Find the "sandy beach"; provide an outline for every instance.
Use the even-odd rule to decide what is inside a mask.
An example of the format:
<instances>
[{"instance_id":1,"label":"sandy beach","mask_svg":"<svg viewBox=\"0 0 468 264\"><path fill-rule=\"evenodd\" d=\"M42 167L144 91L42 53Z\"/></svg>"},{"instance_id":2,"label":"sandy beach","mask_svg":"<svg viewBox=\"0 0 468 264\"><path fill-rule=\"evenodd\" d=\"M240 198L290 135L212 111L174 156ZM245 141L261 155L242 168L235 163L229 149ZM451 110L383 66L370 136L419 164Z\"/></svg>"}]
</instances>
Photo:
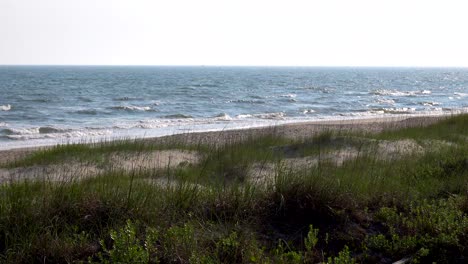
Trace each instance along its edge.
<instances>
[{"instance_id":1,"label":"sandy beach","mask_svg":"<svg viewBox=\"0 0 468 264\"><path fill-rule=\"evenodd\" d=\"M340 132L377 133L381 131L410 127L424 127L438 121L448 116L428 116L424 117L402 117L347 120L329 120L290 124L268 127L210 132L188 133L155 138L136 139L135 141L144 145L164 144L174 142L181 142L186 146L203 144L214 147L237 143L263 135L274 134L281 137L293 140L301 140L313 137L319 133L327 131ZM103 167L93 163L85 163L70 159L68 166L57 166L53 164L45 165L21 166L13 168L0 168L0 183L14 180L47 178L48 180L59 181L89 177L104 173L110 169L127 171L138 170L151 170L177 166L181 164L196 164L200 157L199 153L183 151L176 149L122 153L117 152L105 154L102 158L106 159L108 164ZM51 148L47 147L35 147L15 149L0 151L0 167L25 158L37 151ZM392 155L392 151L397 153L416 150L421 147L411 140L388 144L381 144L381 153L385 156ZM345 148L338 151L326 154L328 159L339 164L356 157L358 150L353 148ZM315 158L298 158L294 157L285 160L285 164L290 167L301 168L314 165L319 161ZM250 174L254 180L269 178L274 174L272 168L267 168L263 166L254 166Z\"/></svg>"},{"instance_id":2,"label":"sandy beach","mask_svg":"<svg viewBox=\"0 0 468 264\"><path fill-rule=\"evenodd\" d=\"M137 139L143 141L155 143L167 141L182 140L186 143L221 144L226 142L230 142L243 139L255 135L274 132L282 136L289 138L298 139L314 135L314 134L329 130L338 131L361 131L365 133L375 133L389 129L396 129L408 127L425 126L432 124L450 116L420 116L416 117L400 116L394 117L384 117L361 119L337 120L326 120L306 122L294 123L269 127L231 130L210 132L201 132L187 133L154 138ZM37 150L48 148L49 147L34 147L5 150L0 151L0 165L26 156Z\"/></svg>"}]
</instances>

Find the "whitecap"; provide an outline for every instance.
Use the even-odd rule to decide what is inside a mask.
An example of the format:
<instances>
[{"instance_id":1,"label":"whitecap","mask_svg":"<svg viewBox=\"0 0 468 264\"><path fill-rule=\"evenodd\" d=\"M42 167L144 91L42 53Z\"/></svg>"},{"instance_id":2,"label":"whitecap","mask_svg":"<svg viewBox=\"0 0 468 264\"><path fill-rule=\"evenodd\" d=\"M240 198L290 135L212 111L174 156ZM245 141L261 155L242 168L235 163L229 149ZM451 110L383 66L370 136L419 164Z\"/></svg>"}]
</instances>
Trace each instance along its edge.
<instances>
[{"instance_id":1,"label":"whitecap","mask_svg":"<svg viewBox=\"0 0 468 264\"><path fill-rule=\"evenodd\" d=\"M221 113L215 116L214 117L215 120L225 121L229 121L232 120L232 116L231 118L228 114L224 113Z\"/></svg>"},{"instance_id":2,"label":"whitecap","mask_svg":"<svg viewBox=\"0 0 468 264\"><path fill-rule=\"evenodd\" d=\"M294 94L291 93L289 94L280 95L280 97L290 98L294 98L298 95Z\"/></svg>"},{"instance_id":3,"label":"whitecap","mask_svg":"<svg viewBox=\"0 0 468 264\"><path fill-rule=\"evenodd\" d=\"M46 139L75 138L83 138L90 137L107 135L113 132L109 130L90 130L86 129L80 130L64 130L55 128L47 127L42 127L42 133L40 128L22 130L21 133L12 134L6 135L7 138L15 140L25 140L42 139Z\"/></svg>"},{"instance_id":4,"label":"whitecap","mask_svg":"<svg viewBox=\"0 0 468 264\"><path fill-rule=\"evenodd\" d=\"M1 111L7 111L11 110L11 105L9 104L5 105L1 105L0 108Z\"/></svg>"},{"instance_id":5,"label":"whitecap","mask_svg":"<svg viewBox=\"0 0 468 264\"><path fill-rule=\"evenodd\" d=\"M380 104L386 104L393 105L395 104L395 100L391 99L387 99L379 98L381 99L377 99L376 102Z\"/></svg>"},{"instance_id":6,"label":"whitecap","mask_svg":"<svg viewBox=\"0 0 468 264\"><path fill-rule=\"evenodd\" d=\"M415 112L416 108L402 107L400 108L383 108L384 113L397 114L411 113Z\"/></svg>"},{"instance_id":7,"label":"whitecap","mask_svg":"<svg viewBox=\"0 0 468 264\"><path fill-rule=\"evenodd\" d=\"M396 96L401 97L406 96L410 96L425 95L433 93L429 90L411 91L387 90L385 89L379 89L381 90L376 90L372 92L372 93L376 95L391 96Z\"/></svg>"},{"instance_id":8,"label":"whitecap","mask_svg":"<svg viewBox=\"0 0 468 264\"><path fill-rule=\"evenodd\" d=\"M468 93L454 92L454 95L456 95L460 97L464 97L468 96Z\"/></svg>"},{"instance_id":9,"label":"whitecap","mask_svg":"<svg viewBox=\"0 0 468 264\"><path fill-rule=\"evenodd\" d=\"M346 113L339 114L342 116L352 116L363 117L370 116L381 115L385 114L384 110L381 110L376 109L372 110L362 112L358 112Z\"/></svg>"},{"instance_id":10,"label":"whitecap","mask_svg":"<svg viewBox=\"0 0 468 264\"><path fill-rule=\"evenodd\" d=\"M301 111L303 112L301 113L306 114L313 113L316 111L312 109L305 109Z\"/></svg>"},{"instance_id":11,"label":"whitecap","mask_svg":"<svg viewBox=\"0 0 468 264\"><path fill-rule=\"evenodd\" d=\"M441 104L437 102L433 102L427 101L429 102L421 102L420 104L424 105L425 106L437 106Z\"/></svg>"},{"instance_id":12,"label":"whitecap","mask_svg":"<svg viewBox=\"0 0 468 264\"><path fill-rule=\"evenodd\" d=\"M23 135L38 134L39 132L39 127L35 127L37 128L9 128L3 129L3 131L5 134L12 135Z\"/></svg>"},{"instance_id":13,"label":"whitecap","mask_svg":"<svg viewBox=\"0 0 468 264\"><path fill-rule=\"evenodd\" d=\"M135 111L151 111L152 109L151 107L147 106L133 106L129 105L131 106L115 106L110 108L120 110Z\"/></svg>"},{"instance_id":14,"label":"whitecap","mask_svg":"<svg viewBox=\"0 0 468 264\"><path fill-rule=\"evenodd\" d=\"M254 114L250 114L238 115L235 117L240 118L250 118L269 119L284 119L285 115L285 113L281 112L276 112L274 113L268 113Z\"/></svg>"}]
</instances>

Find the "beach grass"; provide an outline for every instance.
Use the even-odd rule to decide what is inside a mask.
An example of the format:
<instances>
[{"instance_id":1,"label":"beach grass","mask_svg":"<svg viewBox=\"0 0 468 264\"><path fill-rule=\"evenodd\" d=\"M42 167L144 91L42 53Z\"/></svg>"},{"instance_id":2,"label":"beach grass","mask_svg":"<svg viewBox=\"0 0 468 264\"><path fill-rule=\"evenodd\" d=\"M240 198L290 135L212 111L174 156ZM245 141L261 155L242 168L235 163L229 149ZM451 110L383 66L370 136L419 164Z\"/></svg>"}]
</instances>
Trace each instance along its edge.
<instances>
[{"instance_id":1,"label":"beach grass","mask_svg":"<svg viewBox=\"0 0 468 264\"><path fill-rule=\"evenodd\" d=\"M468 261L468 142L468 115L459 115L442 120L433 125L390 129L377 133L328 130L302 138L291 138L272 130L247 136L241 139L233 138L213 144L176 137L166 141L127 140L89 144L68 144L40 150L3 166L7 170L52 166L65 167L73 165L79 168L70 177L50 178L39 173L35 179L4 181L0 188L0 262L10 263L251 263L390 263L401 260L410 263L463 263ZM117 153L143 156L166 150L197 153L197 161L165 162L163 166L123 168L108 158ZM97 164L103 168L90 176L87 171L90 164Z\"/></svg>"}]
</instances>

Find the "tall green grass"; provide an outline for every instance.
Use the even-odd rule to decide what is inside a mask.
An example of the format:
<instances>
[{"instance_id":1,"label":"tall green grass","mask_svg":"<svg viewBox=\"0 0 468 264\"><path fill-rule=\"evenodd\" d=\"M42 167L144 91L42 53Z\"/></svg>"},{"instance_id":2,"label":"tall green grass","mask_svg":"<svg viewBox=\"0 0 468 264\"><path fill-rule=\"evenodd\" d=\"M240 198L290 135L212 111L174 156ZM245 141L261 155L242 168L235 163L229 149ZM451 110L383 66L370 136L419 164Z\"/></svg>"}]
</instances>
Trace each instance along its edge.
<instances>
[{"instance_id":1,"label":"tall green grass","mask_svg":"<svg viewBox=\"0 0 468 264\"><path fill-rule=\"evenodd\" d=\"M427 262L433 260L444 263L466 262L468 254L468 115L452 117L430 126L387 131L371 135L341 131L328 131L302 139L290 139L275 133L248 136L241 139L230 139L217 144L186 141L148 144L143 141L124 141L100 144L73 144L46 149L10 164L9 168L53 164L66 166L71 161L102 163L107 155L117 152L139 153L168 149L196 150L202 157L198 163L143 171L137 170L124 171L111 169L93 177L50 182L45 176L36 181L14 181L0 185L0 262L11 263L133 262L164 263L319 263L388 262L403 259L415 262ZM381 140L389 141L416 140L425 148L423 152L403 152L397 157L388 158L377 149ZM253 169L263 165L271 169L264 182L250 181ZM338 165L332 157L343 149L350 149L355 154ZM315 160L311 164L293 163L304 159ZM434 140L444 141L440 144L424 144Z\"/></svg>"}]
</instances>

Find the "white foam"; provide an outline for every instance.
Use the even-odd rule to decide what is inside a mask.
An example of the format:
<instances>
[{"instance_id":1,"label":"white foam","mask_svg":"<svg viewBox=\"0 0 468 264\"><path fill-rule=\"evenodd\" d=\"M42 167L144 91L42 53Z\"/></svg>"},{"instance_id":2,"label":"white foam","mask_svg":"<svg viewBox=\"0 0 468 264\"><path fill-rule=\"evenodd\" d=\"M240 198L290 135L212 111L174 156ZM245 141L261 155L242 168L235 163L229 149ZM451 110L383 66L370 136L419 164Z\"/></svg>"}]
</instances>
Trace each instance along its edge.
<instances>
[{"instance_id":1,"label":"white foam","mask_svg":"<svg viewBox=\"0 0 468 264\"><path fill-rule=\"evenodd\" d=\"M26 140L49 139L66 139L64 138L72 139L76 139L93 137L107 135L112 134L112 130L90 130L86 129L76 130L69 130L66 132L59 132L59 130L55 130L55 132L49 133L41 133L39 128L31 128L27 129L10 129L18 133L13 133L9 135L6 135L7 138L17 140Z\"/></svg>"},{"instance_id":2,"label":"white foam","mask_svg":"<svg viewBox=\"0 0 468 264\"><path fill-rule=\"evenodd\" d=\"M233 120L233 118L227 114L225 113L221 113L217 115L213 118L216 120L225 121L229 121Z\"/></svg>"},{"instance_id":3,"label":"white foam","mask_svg":"<svg viewBox=\"0 0 468 264\"><path fill-rule=\"evenodd\" d=\"M10 111L11 109L11 105L9 104L5 105L1 105L0 108L1 111Z\"/></svg>"},{"instance_id":4,"label":"white foam","mask_svg":"<svg viewBox=\"0 0 468 264\"><path fill-rule=\"evenodd\" d=\"M416 109L414 108L406 107L402 107L400 108L385 108L383 109L384 113L399 114L408 113L412 113L416 111Z\"/></svg>"},{"instance_id":5,"label":"white foam","mask_svg":"<svg viewBox=\"0 0 468 264\"><path fill-rule=\"evenodd\" d=\"M279 97L292 98L296 98L297 95L295 94L290 93L290 94L279 95L281 96Z\"/></svg>"},{"instance_id":6,"label":"white foam","mask_svg":"<svg viewBox=\"0 0 468 264\"><path fill-rule=\"evenodd\" d=\"M39 127L35 127L33 128L12 128L4 129L5 132L10 135L24 135L35 134L39 134Z\"/></svg>"},{"instance_id":7,"label":"white foam","mask_svg":"<svg viewBox=\"0 0 468 264\"><path fill-rule=\"evenodd\" d=\"M240 114L235 117L241 119L242 119L254 117L250 114Z\"/></svg>"},{"instance_id":8,"label":"white foam","mask_svg":"<svg viewBox=\"0 0 468 264\"><path fill-rule=\"evenodd\" d=\"M269 113L251 114L245 114L237 115L236 117L240 119L250 118L267 119L273 119L280 120L284 119L285 115L285 113L283 112L276 112L274 113Z\"/></svg>"},{"instance_id":9,"label":"white foam","mask_svg":"<svg viewBox=\"0 0 468 264\"><path fill-rule=\"evenodd\" d=\"M151 107L147 106L134 106L130 105L128 106L116 106L111 108L114 109L123 110L132 111L151 111L152 109Z\"/></svg>"},{"instance_id":10,"label":"white foam","mask_svg":"<svg viewBox=\"0 0 468 264\"><path fill-rule=\"evenodd\" d=\"M437 106L441 104L437 102L421 102L423 103L419 103L425 106Z\"/></svg>"},{"instance_id":11,"label":"white foam","mask_svg":"<svg viewBox=\"0 0 468 264\"><path fill-rule=\"evenodd\" d=\"M380 98L376 100L377 103L384 104L393 105L395 104L395 100L391 99L388 99Z\"/></svg>"},{"instance_id":12,"label":"white foam","mask_svg":"<svg viewBox=\"0 0 468 264\"><path fill-rule=\"evenodd\" d=\"M408 96L427 95L433 93L429 90L411 91L406 91L392 90L380 89L382 90L377 90L373 92L373 94L378 95L391 96L395 96L399 97Z\"/></svg>"},{"instance_id":13,"label":"white foam","mask_svg":"<svg viewBox=\"0 0 468 264\"><path fill-rule=\"evenodd\" d=\"M368 111L360 112L344 113L340 114L340 116L344 116L359 117L379 116L380 116L385 114L384 110L370 110Z\"/></svg>"},{"instance_id":14,"label":"white foam","mask_svg":"<svg viewBox=\"0 0 468 264\"><path fill-rule=\"evenodd\" d=\"M305 109L303 110L302 111L303 114L315 113L315 110L311 109Z\"/></svg>"},{"instance_id":15,"label":"white foam","mask_svg":"<svg viewBox=\"0 0 468 264\"><path fill-rule=\"evenodd\" d=\"M460 97L464 97L468 96L468 93L454 92L454 95L456 95Z\"/></svg>"}]
</instances>

